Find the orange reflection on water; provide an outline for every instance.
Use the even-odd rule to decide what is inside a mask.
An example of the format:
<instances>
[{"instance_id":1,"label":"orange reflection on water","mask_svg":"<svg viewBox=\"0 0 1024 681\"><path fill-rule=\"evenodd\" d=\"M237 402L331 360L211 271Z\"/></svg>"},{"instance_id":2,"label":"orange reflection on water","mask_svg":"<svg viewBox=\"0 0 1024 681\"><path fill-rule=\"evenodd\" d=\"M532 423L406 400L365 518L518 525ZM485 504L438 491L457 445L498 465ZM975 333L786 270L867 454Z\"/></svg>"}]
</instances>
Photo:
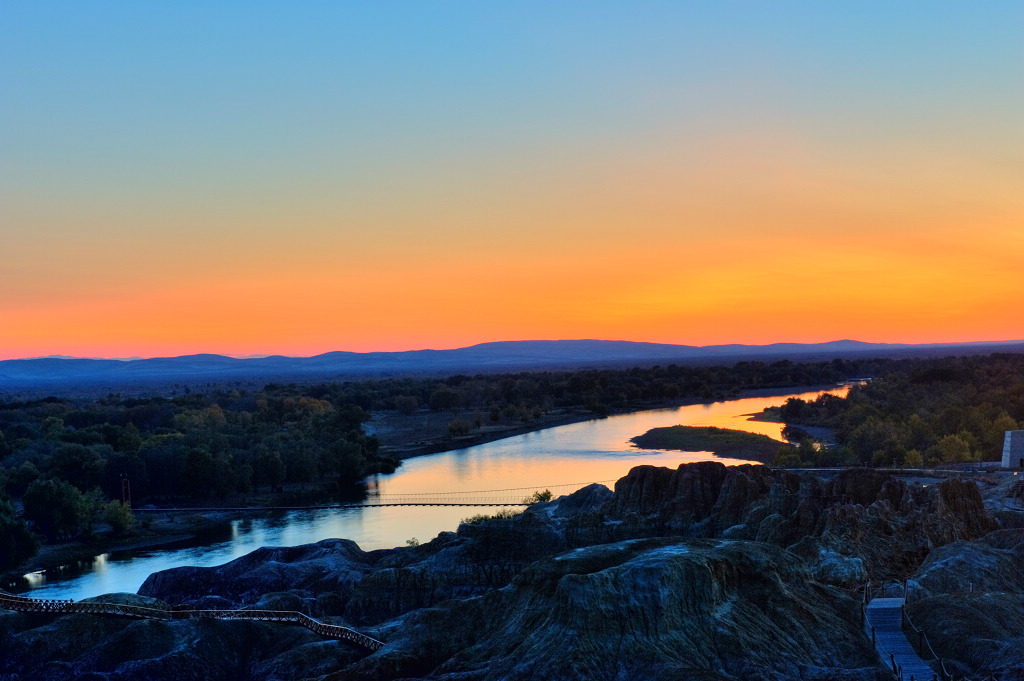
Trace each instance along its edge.
<instances>
[{"instance_id":1,"label":"orange reflection on water","mask_svg":"<svg viewBox=\"0 0 1024 681\"><path fill-rule=\"evenodd\" d=\"M844 397L850 388L842 386L830 390L748 398L623 414L534 432L464 449L406 460L395 474L374 479L379 494L418 494L430 492L460 492L507 489L550 489L558 494L568 493L588 482L604 482L610 486L636 465L655 465L675 468L684 463L714 460L730 465L759 462L736 459L721 459L708 452L687 452L638 449L629 440L653 428L676 425L713 426L763 434L781 441L783 424L749 420L750 415L783 403L792 396L811 401L824 392Z\"/></svg>"},{"instance_id":2,"label":"orange reflection on water","mask_svg":"<svg viewBox=\"0 0 1024 681\"><path fill-rule=\"evenodd\" d=\"M849 391L849 385L823 391L813 391L788 395L784 397L774 396L745 398L740 400L688 406L679 408L680 424L695 426L712 426L720 428L738 430L766 435L781 442L785 441L781 434L784 424L750 419L767 408L780 405L791 397L811 401L825 393L845 397Z\"/></svg>"}]
</instances>

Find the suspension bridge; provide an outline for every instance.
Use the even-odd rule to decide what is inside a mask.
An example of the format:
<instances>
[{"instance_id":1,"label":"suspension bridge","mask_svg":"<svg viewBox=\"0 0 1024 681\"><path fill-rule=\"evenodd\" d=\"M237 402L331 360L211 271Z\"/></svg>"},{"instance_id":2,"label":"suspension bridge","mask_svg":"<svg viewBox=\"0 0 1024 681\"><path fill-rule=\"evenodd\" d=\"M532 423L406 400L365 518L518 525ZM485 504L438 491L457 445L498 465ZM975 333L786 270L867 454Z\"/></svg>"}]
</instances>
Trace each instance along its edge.
<instances>
[{"instance_id":1,"label":"suspension bridge","mask_svg":"<svg viewBox=\"0 0 1024 681\"><path fill-rule=\"evenodd\" d=\"M254 621L291 623L300 625L323 637L352 643L372 652L380 649L384 643L347 627L325 623L296 611L248 610L198 610L176 607L167 609L90 601L78 602L67 600L35 599L19 596L0 590L0 608L21 612L53 614L53 615L74 614L106 615L134 619L142 619L167 621L189 619L244 620Z\"/></svg>"},{"instance_id":2,"label":"suspension bridge","mask_svg":"<svg viewBox=\"0 0 1024 681\"><path fill-rule=\"evenodd\" d=\"M438 492L394 493L381 493L371 490L366 498L357 502L323 505L293 506L201 507L161 507L149 506L131 509L135 513L203 512L226 511L252 511L333 510L337 509L409 506L499 507L529 506L538 501L537 494L551 493L551 499L573 493L584 487L595 483L613 487L616 479L588 482L568 483L490 490L457 490Z\"/></svg>"}]
</instances>

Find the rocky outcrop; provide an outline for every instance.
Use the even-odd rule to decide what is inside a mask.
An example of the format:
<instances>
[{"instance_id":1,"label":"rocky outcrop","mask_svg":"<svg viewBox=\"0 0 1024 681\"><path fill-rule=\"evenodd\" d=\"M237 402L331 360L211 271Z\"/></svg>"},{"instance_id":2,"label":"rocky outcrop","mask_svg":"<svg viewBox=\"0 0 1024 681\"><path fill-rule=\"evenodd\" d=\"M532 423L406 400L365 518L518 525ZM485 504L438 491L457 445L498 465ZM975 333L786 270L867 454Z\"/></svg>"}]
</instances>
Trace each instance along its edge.
<instances>
[{"instance_id":1,"label":"rocky outcrop","mask_svg":"<svg viewBox=\"0 0 1024 681\"><path fill-rule=\"evenodd\" d=\"M656 514L663 517L679 516L692 521L699 521L708 515L718 499L727 474L726 466L713 462L703 462L681 466L675 470L652 466L639 466L634 468L623 478L616 482L614 496L608 507L608 513L617 516L624 516L630 513L643 515Z\"/></svg>"},{"instance_id":2,"label":"rocky outcrop","mask_svg":"<svg viewBox=\"0 0 1024 681\"><path fill-rule=\"evenodd\" d=\"M354 541L342 539L331 539L308 545L293 547L261 548L224 565L213 568L187 567L175 568L151 574L139 590L140 595L158 597L171 603L193 603L208 595L236 607L250 605L269 592L296 591L315 599L317 593L348 591L366 575L374 564L374 555L363 552Z\"/></svg>"},{"instance_id":3,"label":"rocky outcrop","mask_svg":"<svg viewBox=\"0 0 1024 681\"><path fill-rule=\"evenodd\" d=\"M991 676L1000 681L1018 681L1024 678L1024 631L1020 628L1024 617L1024 529L1009 529L994 532L976 541L958 541L932 551L908 584L910 595L907 610L915 624L925 630L935 650L958 672Z\"/></svg>"},{"instance_id":4,"label":"rocky outcrop","mask_svg":"<svg viewBox=\"0 0 1024 681\"><path fill-rule=\"evenodd\" d=\"M672 679L875 679L875 654L859 630L859 602L843 592L813 583L799 559L778 548L755 543L715 540L643 539L583 548L534 563L504 589L468 601L447 603L408 615L378 629L390 643L385 649L334 675L331 679L397 679L401 678L466 679Z\"/></svg>"},{"instance_id":5,"label":"rocky outcrop","mask_svg":"<svg viewBox=\"0 0 1024 681\"><path fill-rule=\"evenodd\" d=\"M941 595L962 594L973 592L1024 593L1024 530L1010 529L993 532L976 541L959 541L936 549L930 553L908 583L912 598L921 598Z\"/></svg>"},{"instance_id":6,"label":"rocky outcrop","mask_svg":"<svg viewBox=\"0 0 1024 681\"><path fill-rule=\"evenodd\" d=\"M549 515L558 518L568 518L586 513L596 512L613 497L613 493L604 485L593 483L572 494L559 498L554 504L548 504L541 508L549 509Z\"/></svg>"},{"instance_id":7,"label":"rocky outcrop","mask_svg":"<svg viewBox=\"0 0 1024 681\"><path fill-rule=\"evenodd\" d=\"M596 513L579 515L568 523L568 538L577 545L647 536L671 535L748 539L788 547L813 564L824 561L815 571L819 578L852 587L868 576L878 580L906 578L933 548L955 541L975 539L997 528L997 523L985 508L976 485L953 478L929 487L911 486L884 471L849 468L826 480L758 466L726 467L714 461L680 466L677 470L645 466L637 467L617 483L614 497Z\"/></svg>"}]
</instances>

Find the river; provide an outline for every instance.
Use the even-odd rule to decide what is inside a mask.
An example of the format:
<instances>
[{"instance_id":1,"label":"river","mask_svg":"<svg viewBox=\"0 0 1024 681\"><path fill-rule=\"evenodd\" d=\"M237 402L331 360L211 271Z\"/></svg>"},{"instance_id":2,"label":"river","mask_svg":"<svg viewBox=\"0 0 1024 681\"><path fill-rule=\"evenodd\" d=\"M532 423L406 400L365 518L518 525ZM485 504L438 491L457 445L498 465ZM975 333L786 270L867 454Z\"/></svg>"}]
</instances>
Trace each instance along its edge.
<instances>
[{"instance_id":1,"label":"river","mask_svg":"<svg viewBox=\"0 0 1024 681\"><path fill-rule=\"evenodd\" d=\"M462 449L409 459L393 474L366 480L379 495L512 490L501 494L519 499L548 488L558 496L592 482L602 482L610 487L634 466L646 464L674 467L692 461L719 460L728 465L757 462L717 458L713 454L637 449L628 440L652 428L679 424L720 427L764 434L781 441L782 424L749 420L749 416L793 397L813 399L822 392L845 395L849 387L843 386L826 391L799 392L637 412L555 427ZM136 591L150 573L182 565L216 566L265 546L292 546L334 537L352 538L365 550L395 547L412 539L427 542L440 532L455 530L461 519L478 513L494 513L495 508L430 506L327 509L280 512L229 521L222 536L194 546L145 549L104 554L83 565L69 566L58 574L31 573L25 576L32 597L76 600L105 593Z\"/></svg>"}]
</instances>

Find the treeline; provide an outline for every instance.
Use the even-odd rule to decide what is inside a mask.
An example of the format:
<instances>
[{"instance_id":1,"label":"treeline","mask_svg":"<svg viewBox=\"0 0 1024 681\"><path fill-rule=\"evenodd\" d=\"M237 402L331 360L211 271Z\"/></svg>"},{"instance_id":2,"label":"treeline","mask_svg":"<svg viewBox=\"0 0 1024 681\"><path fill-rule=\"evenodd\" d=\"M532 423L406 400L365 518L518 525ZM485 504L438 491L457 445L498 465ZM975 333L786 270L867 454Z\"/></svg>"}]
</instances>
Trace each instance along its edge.
<instances>
[{"instance_id":1,"label":"treeline","mask_svg":"<svg viewBox=\"0 0 1024 681\"><path fill-rule=\"evenodd\" d=\"M853 388L845 399L826 394L811 402L793 398L772 412L788 424L834 428L837 446L822 449L806 441L795 451L780 452L775 462L780 465L859 465L915 467L925 465L1000 460L1005 431L1024 427L1024 355L999 354L982 357L967 357L893 362L876 378L864 385Z\"/></svg>"},{"instance_id":2,"label":"treeline","mask_svg":"<svg viewBox=\"0 0 1024 681\"><path fill-rule=\"evenodd\" d=\"M278 387L251 394L229 391L181 396L173 398L121 399L116 395L88 402L55 398L0 404L0 497L21 500L25 517L51 541L88 534L99 512L105 512L107 522L117 529L120 517L109 501L122 499L122 485L128 485L134 504L223 497L231 494L282 488L286 483L314 484L328 491L344 489L371 473L393 471L399 462L379 453L376 438L366 436L361 425L370 417L362 408L327 395L315 398L295 389ZM0 505L0 528L17 525L9 505Z\"/></svg>"},{"instance_id":3,"label":"treeline","mask_svg":"<svg viewBox=\"0 0 1024 681\"><path fill-rule=\"evenodd\" d=\"M367 411L394 410L409 414L421 409L449 412L473 423L527 422L555 408L585 408L599 416L638 408L668 400L712 400L732 397L745 390L783 388L829 384L855 377L875 375L888 364L887 360L838 360L811 363L775 362L742 362L730 367L688 367L673 365L647 368L527 372L509 374L455 375L442 379L403 378L353 382L304 388L309 395L332 394Z\"/></svg>"},{"instance_id":4,"label":"treeline","mask_svg":"<svg viewBox=\"0 0 1024 681\"><path fill-rule=\"evenodd\" d=\"M107 498L121 498L122 478L129 478L132 498L140 502L178 498L208 498L278 486L288 482L357 481L369 473L393 470L397 462L378 456L376 439L365 436L361 426L370 416L357 406L276 389L254 394L229 393L197 394L169 399L122 400L115 396L85 404L51 398L33 402L0 404L0 470L7 492L19 498L35 480L50 478L62 479L84 492L99 487Z\"/></svg>"}]
</instances>

